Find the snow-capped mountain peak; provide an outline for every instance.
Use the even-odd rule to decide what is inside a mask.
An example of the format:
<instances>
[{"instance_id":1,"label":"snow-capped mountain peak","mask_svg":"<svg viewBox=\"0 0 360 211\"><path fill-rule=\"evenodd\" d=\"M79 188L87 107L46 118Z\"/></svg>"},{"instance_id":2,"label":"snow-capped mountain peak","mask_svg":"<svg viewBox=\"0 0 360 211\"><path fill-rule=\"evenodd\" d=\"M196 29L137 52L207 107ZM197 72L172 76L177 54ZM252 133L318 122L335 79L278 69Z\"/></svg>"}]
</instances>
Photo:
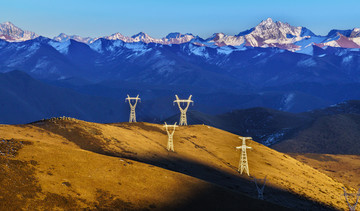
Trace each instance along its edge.
<instances>
[{"instance_id":1,"label":"snow-capped mountain peak","mask_svg":"<svg viewBox=\"0 0 360 211\"><path fill-rule=\"evenodd\" d=\"M264 21L263 21L258 25L255 28L250 34L260 37L264 39L283 39L288 37L288 33L289 34L293 36L297 36L300 37L301 29L303 27L294 27L287 23L283 23L279 21L274 22L271 18L269 18Z\"/></svg>"},{"instance_id":2,"label":"snow-capped mountain peak","mask_svg":"<svg viewBox=\"0 0 360 211\"><path fill-rule=\"evenodd\" d=\"M193 34L190 33L182 34L178 32L172 32L174 33L169 33L166 37L162 39L165 43L170 44L178 44L190 42L192 40L196 38Z\"/></svg>"},{"instance_id":3,"label":"snow-capped mountain peak","mask_svg":"<svg viewBox=\"0 0 360 211\"><path fill-rule=\"evenodd\" d=\"M271 19L273 18L268 17L270 18L266 18L268 19L262 21L259 25L261 26L265 26L269 27L274 25L276 23Z\"/></svg>"},{"instance_id":4,"label":"snow-capped mountain peak","mask_svg":"<svg viewBox=\"0 0 360 211\"><path fill-rule=\"evenodd\" d=\"M233 46L240 46L244 44L245 42L244 36L235 36L227 35L223 33L216 33L206 40L210 43L214 43L215 45L220 47L228 45Z\"/></svg>"},{"instance_id":5,"label":"snow-capped mountain peak","mask_svg":"<svg viewBox=\"0 0 360 211\"><path fill-rule=\"evenodd\" d=\"M9 42L20 42L33 39L37 37L39 36L33 32L27 31L25 31L16 26L10 22L5 22L0 24L0 38Z\"/></svg>"},{"instance_id":6,"label":"snow-capped mountain peak","mask_svg":"<svg viewBox=\"0 0 360 211\"><path fill-rule=\"evenodd\" d=\"M63 42L66 41L70 39L70 36L69 36L64 33L62 33L57 36L52 39L59 42Z\"/></svg>"},{"instance_id":7,"label":"snow-capped mountain peak","mask_svg":"<svg viewBox=\"0 0 360 211\"><path fill-rule=\"evenodd\" d=\"M1 24L2 25L12 26L14 27L16 26L9 21L7 21Z\"/></svg>"},{"instance_id":8,"label":"snow-capped mountain peak","mask_svg":"<svg viewBox=\"0 0 360 211\"><path fill-rule=\"evenodd\" d=\"M170 39L174 39L179 38L184 36L184 35L178 32L171 32L173 33L169 33L165 38Z\"/></svg>"},{"instance_id":9,"label":"snow-capped mountain peak","mask_svg":"<svg viewBox=\"0 0 360 211\"><path fill-rule=\"evenodd\" d=\"M290 24L279 21L274 22L270 17L256 26L249 34L245 35L246 45L256 47L277 47L285 49L292 51L297 51L300 47L295 45L294 43L299 41L303 39L307 36L312 34L311 30L301 27L295 27L290 25Z\"/></svg>"},{"instance_id":10,"label":"snow-capped mountain peak","mask_svg":"<svg viewBox=\"0 0 360 211\"><path fill-rule=\"evenodd\" d=\"M169 39L177 39L182 38L186 36L190 36L194 37L193 35L189 33L183 34L182 34L179 32L174 32L170 33L164 38Z\"/></svg>"},{"instance_id":11,"label":"snow-capped mountain peak","mask_svg":"<svg viewBox=\"0 0 360 211\"><path fill-rule=\"evenodd\" d=\"M111 34L113 35L102 37L109 40L121 40L125 41L129 38L125 36L118 32L114 34Z\"/></svg>"},{"instance_id":12,"label":"snow-capped mountain peak","mask_svg":"<svg viewBox=\"0 0 360 211\"><path fill-rule=\"evenodd\" d=\"M96 39L97 38L85 37L86 38L76 35L68 35L64 33L62 33L52 39L58 42L65 42L71 39L77 41L77 42L81 42L84 43L89 44L95 41Z\"/></svg>"},{"instance_id":13,"label":"snow-capped mountain peak","mask_svg":"<svg viewBox=\"0 0 360 211\"><path fill-rule=\"evenodd\" d=\"M354 28L351 33L350 36L350 37L354 37L352 38L356 37L360 37L360 28Z\"/></svg>"},{"instance_id":14,"label":"snow-capped mountain peak","mask_svg":"<svg viewBox=\"0 0 360 211\"><path fill-rule=\"evenodd\" d=\"M150 36L143 32L139 32L139 33L132 36L130 37L136 40L143 40L151 38Z\"/></svg>"},{"instance_id":15,"label":"snow-capped mountain peak","mask_svg":"<svg viewBox=\"0 0 360 211\"><path fill-rule=\"evenodd\" d=\"M141 32L132 36L131 37L131 42L136 42L153 43L159 43L163 44L161 39L155 39L151 37L147 34L143 32Z\"/></svg>"}]
</instances>

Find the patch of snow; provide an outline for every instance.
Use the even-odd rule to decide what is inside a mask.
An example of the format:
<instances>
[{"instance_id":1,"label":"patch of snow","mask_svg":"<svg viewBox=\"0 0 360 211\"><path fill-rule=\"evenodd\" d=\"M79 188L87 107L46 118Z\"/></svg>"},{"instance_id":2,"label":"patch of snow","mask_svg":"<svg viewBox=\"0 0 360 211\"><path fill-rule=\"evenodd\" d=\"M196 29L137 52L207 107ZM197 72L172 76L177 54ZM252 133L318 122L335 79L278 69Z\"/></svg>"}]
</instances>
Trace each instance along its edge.
<instances>
[{"instance_id":1,"label":"patch of snow","mask_svg":"<svg viewBox=\"0 0 360 211\"><path fill-rule=\"evenodd\" d=\"M336 47L341 47L337 41L340 37L340 35L338 39L333 39L330 41L326 41L322 44L325 46Z\"/></svg>"},{"instance_id":2,"label":"patch of snow","mask_svg":"<svg viewBox=\"0 0 360 211\"><path fill-rule=\"evenodd\" d=\"M349 63L353 60L353 56L351 55L344 57L342 61L343 64Z\"/></svg>"},{"instance_id":3,"label":"patch of snow","mask_svg":"<svg viewBox=\"0 0 360 211\"><path fill-rule=\"evenodd\" d=\"M99 39L94 42L90 44L90 48L97 52L102 53L103 53L102 47L102 43L101 39Z\"/></svg>"},{"instance_id":4,"label":"patch of snow","mask_svg":"<svg viewBox=\"0 0 360 211\"><path fill-rule=\"evenodd\" d=\"M282 105L280 109L279 110L285 111L289 111L293 105L294 104L293 101L295 97L295 93L289 93L284 95L282 101Z\"/></svg>"},{"instance_id":5,"label":"patch of snow","mask_svg":"<svg viewBox=\"0 0 360 211\"><path fill-rule=\"evenodd\" d=\"M256 58L266 54L267 53L260 53L256 55L251 58Z\"/></svg>"},{"instance_id":6,"label":"patch of snow","mask_svg":"<svg viewBox=\"0 0 360 211\"><path fill-rule=\"evenodd\" d=\"M111 43L113 44L109 46L105 49L108 51L115 52L113 51L117 50L115 49L120 47L123 46L124 42L120 40L116 40Z\"/></svg>"},{"instance_id":7,"label":"patch of snow","mask_svg":"<svg viewBox=\"0 0 360 211\"><path fill-rule=\"evenodd\" d=\"M209 58L209 55L204 46L198 46L191 44L190 43L189 48L191 53L195 55L200 56L205 58Z\"/></svg>"},{"instance_id":8,"label":"patch of snow","mask_svg":"<svg viewBox=\"0 0 360 211\"><path fill-rule=\"evenodd\" d=\"M63 42L59 42L51 40L51 41L48 42L48 44L55 48L57 51L63 54L67 54L68 52L69 46L71 42L70 41L70 40L65 41Z\"/></svg>"},{"instance_id":9,"label":"patch of snow","mask_svg":"<svg viewBox=\"0 0 360 211\"><path fill-rule=\"evenodd\" d=\"M160 58L162 55L160 51L156 50L155 54L154 54L153 58Z\"/></svg>"},{"instance_id":10,"label":"patch of snow","mask_svg":"<svg viewBox=\"0 0 360 211\"><path fill-rule=\"evenodd\" d=\"M351 49L348 51L359 52L360 50L360 48L356 48L358 49Z\"/></svg>"},{"instance_id":11,"label":"patch of snow","mask_svg":"<svg viewBox=\"0 0 360 211\"><path fill-rule=\"evenodd\" d=\"M353 37L355 38L350 38L350 40L351 40L358 45L360 45L360 37Z\"/></svg>"},{"instance_id":12,"label":"patch of snow","mask_svg":"<svg viewBox=\"0 0 360 211\"><path fill-rule=\"evenodd\" d=\"M232 53L233 51L234 50L229 47L225 46L223 47L221 47L217 48L217 53L220 54L228 55Z\"/></svg>"},{"instance_id":13,"label":"patch of snow","mask_svg":"<svg viewBox=\"0 0 360 211\"><path fill-rule=\"evenodd\" d=\"M35 42L36 43L33 43L28 49L27 47L27 51L33 52L37 51L40 47L40 44Z\"/></svg>"},{"instance_id":14,"label":"patch of snow","mask_svg":"<svg viewBox=\"0 0 360 211\"><path fill-rule=\"evenodd\" d=\"M299 41L295 42L294 44L301 47L301 49L302 49L314 44L315 43L322 43L326 38L327 37L319 36L315 36L311 37L308 37Z\"/></svg>"},{"instance_id":15,"label":"patch of snow","mask_svg":"<svg viewBox=\"0 0 360 211\"><path fill-rule=\"evenodd\" d=\"M236 51L244 51L248 49L246 46L242 45L243 46L235 46Z\"/></svg>"},{"instance_id":16,"label":"patch of snow","mask_svg":"<svg viewBox=\"0 0 360 211\"><path fill-rule=\"evenodd\" d=\"M69 39L75 40L75 41L84 43L89 45L90 44L96 40L97 40L97 38L85 37L86 38L76 35L67 35L63 33L62 33L52 39L55 41L60 42L65 42L71 40Z\"/></svg>"},{"instance_id":17,"label":"patch of snow","mask_svg":"<svg viewBox=\"0 0 360 211\"><path fill-rule=\"evenodd\" d=\"M283 131L279 131L279 132L269 135L266 140L262 142L265 146L270 146L278 142L279 141L281 140L279 139L283 137L285 133Z\"/></svg>"},{"instance_id":18,"label":"patch of snow","mask_svg":"<svg viewBox=\"0 0 360 211\"><path fill-rule=\"evenodd\" d=\"M313 50L314 50L313 45L313 43L310 44L303 48L297 51L295 51L295 53L299 53L308 55L312 56L314 55Z\"/></svg>"},{"instance_id":19,"label":"patch of snow","mask_svg":"<svg viewBox=\"0 0 360 211\"><path fill-rule=\"evenodd\" d=\"M214 43L214 47L219 46L242 46L245 44L245 40L244 36L232 36L226 35L222 33L216 33L211 37L207 39L207 42L210 44ZM211 44L210 46L212 46Z\"/></svg>"},{"instance_id":20,"label":"patch of snow","mask_svg":"<svg viewBox=\"0 0 360 211\"><path fill-rule=\"evenodd\" d=\"M317 64L315 60L311 58L307 58L309 59L302 60L297 63L297 66L302 67L312 67L317 65L315 64Z\"/></svg>"},{"instance_id":21,"label":"patch of snow","mask_svg":"<svg viewBox=\"0 0 360 211\"><path fill-rule=\"evenodd\" d=\"M37 61L35 68L36 69L41 69L46 68L49 63L49 62L46 56L45 56L41 58Z\"/></svg>"},{"instance_id":22,"label":"patch of snow","mask_svg":"<svg viewBox=\"0 0 360 211\"><path fill-rule=\"evenodd\" d=\"M152 50L152 48L146 48L145 44L141 42L138 42L134 43L125 43L124 46L125 47L128 49L129 49L136 53L136 55L141 55Z\"/></svg>"}]
</instances>

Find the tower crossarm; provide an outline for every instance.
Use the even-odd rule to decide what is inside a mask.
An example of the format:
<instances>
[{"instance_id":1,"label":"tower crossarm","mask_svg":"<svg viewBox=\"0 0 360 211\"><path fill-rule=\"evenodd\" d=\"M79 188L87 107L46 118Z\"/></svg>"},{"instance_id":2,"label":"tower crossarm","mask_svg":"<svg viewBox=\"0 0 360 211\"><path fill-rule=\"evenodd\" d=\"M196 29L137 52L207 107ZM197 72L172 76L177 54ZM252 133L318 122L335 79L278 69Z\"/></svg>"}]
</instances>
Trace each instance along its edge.
<instances>
[{"instance_id":1,"label":"tower crossarm","mask_svg":"<svg viewBox=\"0 0 360 211\"><path fill-rule=\"evenodd\" d=\"M252 137L240 137L238 138L242 140L242 145L246 145L246 140L252 140Z\"/></svg>"},{"instance_id":2,"label":"tower crossarm","mask_svg":"<svg viewBox=\"0 0 360 211\"><path fill-rule=\"evenodd\" d=\"M243 145L241 146L236 147L236 149L251 149L253 148L248 146L244 145L246 146Z\"/></svg>"},{"instance_id":3,"label":"tower crossarm","mask_svg":"<svg viewBox=\"0 0 360 211\"><path fill-rule=\"evenodd\" d=\"M175 94L176 100L174 100L174 103L177 103L180 110L183 111L187 111L188 107L189 107L190 103L193 103L193 100L191 100L192 95L190 95L188 99L178 99L180 98L176 95ZM184 108L181 107L181 103L187 103L186 107Z\"/></svg>"},{"instance_id":4,"label":"tower crossarm","mask_svg":"<svg viewBox=\"0 0 360 211\"><path fill-rule=\"evenodd\" d=\"M178 99L180 98L176 95L175 94L176 100L175 99L173 103L177 103L178 106L180 111L180 120L179 125L187 125L187 120L186 113L190 104L194 102L191 99L192 95L190 95L188 99ZM181 103L186 103L185 109L181 107Z\"/></svg>"},{"instance_id":5,"label":"tower crossarm","mask_svg":"<svg viewBox=\"0 0 360 211\"><path fill-rule=\"evenodd\" d=\"M126 99L125 97L125 102L128 101L131 108L135 108L136 106L138 101L141 102L141 97L140 99L138 94L137 97L130 97L128 94ZM131 100L135 100L134 104L131 103Z\"/></svg>"},{"instance_id":6,"label":"tower crossarm","mask_svg":"<svg viewBox=\"0 0 360 211\"><path fill-rule=\"evenodd\" d=\"M163 127L165 127L168 134L169 135L173 135L175 131L175 129L179 126L175 125L178 123L176 121L174 125L167 125L166 121L165 124ZM172 129L172 131L169 131L169 129Z\"/></svg>"}]
</instances>

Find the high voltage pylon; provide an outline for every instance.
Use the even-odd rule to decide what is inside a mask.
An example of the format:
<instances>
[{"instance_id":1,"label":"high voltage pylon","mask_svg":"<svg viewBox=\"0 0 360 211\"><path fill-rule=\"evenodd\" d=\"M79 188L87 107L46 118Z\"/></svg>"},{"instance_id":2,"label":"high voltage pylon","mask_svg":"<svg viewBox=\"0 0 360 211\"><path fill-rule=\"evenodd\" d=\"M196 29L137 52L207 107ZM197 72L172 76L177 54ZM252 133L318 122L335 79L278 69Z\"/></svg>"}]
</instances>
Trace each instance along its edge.
<instances>
[{"instance_id":1,"label":"high voltage pylon","mask_svg":"<svg viewBox=\"0 0 360 211\"><path fill-rule=\"evenodd\" d=\"M248 176L250 176L249 171L248 163L247 159L247 155L246 150L249 149L253 149L250 147L246 146L246 140L252 140L252 138L250 137L240 137L238 138L242 139L242 146L236 147L236 149L240 149L242 150L239 164L238 171L241 175L244 170L245 170L246 174L247 172Z\"/></svg>"},{"instance_id":2,"label":"high voltage pylon","mask_svg":"<svg viewBox=\"0 0 360 211\"><path fill-rule=\"evenodd\" d=\"M177 102L180 112L181 112L180 121L179 125L187 125L187 120L186 113L191 102L192 103L194 102L191 99L192 95L191 94L187 100L185 99L179 99L177 95L175 95L176 99L173 103ZM186 107L184 108L181 107L181 103L186 103Z\"/></svg>"},{"instance_id":3,"label":"high voltage pylon","mask_svg":"<svg viewBox=\"0 0 360 211\"><path fill-rule=\"evenodd\" d=\"M179 127L175 124L177 124L176 121L174 125L167 125L166 121L164 127L165 127L168 135L168 139L167 150L170 151L174 151L173 138L173 137L176 127ZM169 131L169 128L173 130L171 131Z\"/></svg>"},{"instance_id":4,"label":"high voltage pylon","mask_svg":"<svg viewBox=\"0 0 360 211\"><path fill-rule=\"evenodd\" d=\"M344 195L350 211L355 211L356 207L357 206L360 194L360 187L357 194L347 193L345 188L343 186ZM349 198L348 196L354 197L355 201L354 199L355 203L353 204L351 204L350 200L349 202Z\"/></svg>"},{"instance_id":5,"label":"high voltage pylon","mask_svg":"<svg viewBox=\"0 0 360 211\"><path fill-rule=\"evenodd\" d=\"M125 100L125 102L128 100L130 106L131 112L130 110L130 115L129 122L136 122L136 118L135 109L138 101L141 101L141 99L140 99L138 94L137 97L130 97L128 94L127 97ZM135 101L134 105L133 103L132 105L131 100Z\"/></svg>"},{"instance_id":6,"label":"high voltage pylon","mask_svg":"<svg viewBox=\"0 0 360 211\"><path fill-rule=\"evenodd\" d=\"M254 180L258 193L258 199L263 200L264 198L263 199L263 194L265 186L267 180L266 179L267 176L266 175L264 179L258 179L255 177L254 176ZM261 183L261 182L263 183L261 187L260 184L257 183Z\"/></svg>"}]
</instances>

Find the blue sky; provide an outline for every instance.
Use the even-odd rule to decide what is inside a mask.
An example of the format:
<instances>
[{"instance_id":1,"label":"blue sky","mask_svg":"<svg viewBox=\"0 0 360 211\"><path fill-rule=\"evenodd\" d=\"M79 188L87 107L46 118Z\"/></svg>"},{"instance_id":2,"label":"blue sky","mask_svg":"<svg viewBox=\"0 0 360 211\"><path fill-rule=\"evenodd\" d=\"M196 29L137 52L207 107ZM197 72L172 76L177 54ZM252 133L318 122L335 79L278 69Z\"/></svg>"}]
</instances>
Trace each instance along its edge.
<instances>
[{"instance_id":1,"label":"blue sky","mask_svg":"<svg viewBox=\"0 0 360 211\"><path fill-rule=\"evenodd\" d=\"M108 35L118 32L130 36L142 31L156 38L164 37L171 32L191 33L206 38L217 32L233 35L252 27L268 17L297 26L305 26L317 34L325 35L332 29L351 29L355 27L360 27L360 0L337 1L307 0L298 1L288 0L262 0L256 1L224 0L220 1L186 0L169 1L161 0L138 0L134 1L122 0L33 0L0 0L0 22L10 21L21 28L32 31L44 36L53 37L62 32L69 34L94 37Z\"/></svg>"}]
</instances>

